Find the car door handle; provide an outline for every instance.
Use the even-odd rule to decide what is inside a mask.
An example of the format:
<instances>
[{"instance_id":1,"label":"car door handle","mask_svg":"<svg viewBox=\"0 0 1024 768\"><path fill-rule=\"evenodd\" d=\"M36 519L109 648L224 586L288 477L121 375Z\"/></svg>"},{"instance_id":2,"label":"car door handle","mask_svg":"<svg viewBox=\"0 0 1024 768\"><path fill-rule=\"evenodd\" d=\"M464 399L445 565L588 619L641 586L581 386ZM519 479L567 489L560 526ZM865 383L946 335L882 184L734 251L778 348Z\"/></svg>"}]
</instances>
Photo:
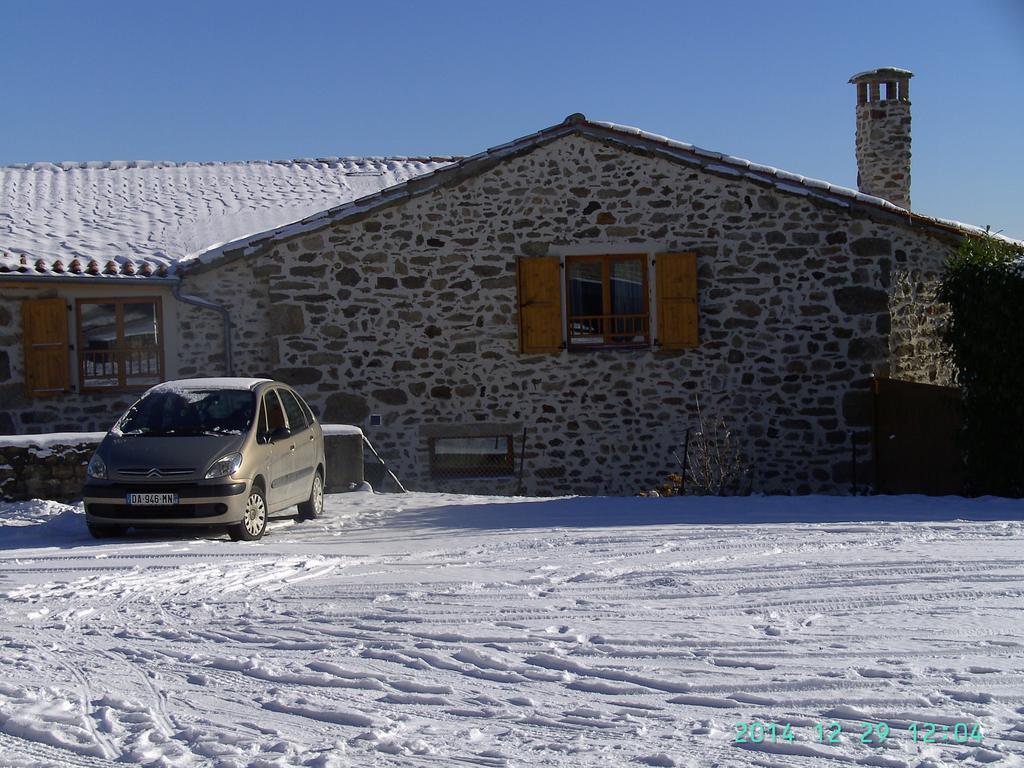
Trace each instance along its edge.
<instances>
[{"instance_id":1,"label":"car door handle","mask_svg":"<svg viewBox=\"0 0 1024 768\"><path fill-rule=\"evenodd\" d=\"M294 445L291 445L289 449L291 451L289 452L294 452L296 449Z\"/></svg>"},{"instance_id":2,"label":"car door handle","mask_svg":"<svg viewBox=\"0 0 1024 768\"><path fill-rule=\"evenodd\" d=\"M309 437L310 442L315 440L315 436L311 434Z\"/></svg>"}]
</instances>

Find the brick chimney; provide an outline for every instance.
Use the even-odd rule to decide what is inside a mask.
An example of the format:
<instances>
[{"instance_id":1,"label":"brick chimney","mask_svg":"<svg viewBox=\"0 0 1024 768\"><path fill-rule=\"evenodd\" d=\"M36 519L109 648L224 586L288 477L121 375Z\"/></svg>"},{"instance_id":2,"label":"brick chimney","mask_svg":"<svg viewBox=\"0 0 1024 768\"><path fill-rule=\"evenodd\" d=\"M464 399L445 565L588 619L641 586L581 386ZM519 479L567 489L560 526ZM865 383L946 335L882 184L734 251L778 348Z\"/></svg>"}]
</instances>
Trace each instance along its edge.
<instances>
[{"instance_id":1,"label":"brick chimney","mask_svg":"<svg viewBox=\"0 0 1024 768\"><path fill-rule=\"evenodd\" d=\"M913 75L909 70L887 67L856 74L849 81L857 88L856 125L856 157L858 172L858 187L861 192L885 199L902 208L910 209L911 161L911 118L909 94L909 80Z\"/></svg>"}]
</instances>

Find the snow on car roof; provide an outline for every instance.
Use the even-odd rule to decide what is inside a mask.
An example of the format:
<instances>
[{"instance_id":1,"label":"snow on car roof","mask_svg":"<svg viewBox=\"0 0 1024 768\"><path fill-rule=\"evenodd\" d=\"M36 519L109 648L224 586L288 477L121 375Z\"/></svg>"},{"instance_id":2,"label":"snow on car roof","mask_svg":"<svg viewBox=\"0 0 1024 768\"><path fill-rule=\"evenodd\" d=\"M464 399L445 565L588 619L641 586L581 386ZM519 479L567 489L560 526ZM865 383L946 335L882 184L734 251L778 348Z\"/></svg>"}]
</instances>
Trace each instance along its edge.
<instances>
[{"instance_id":1,"label":"snow on car roof","mask_svg":"<svg viewBox=\"0 0 1024 768\"><path fill-rule=\"evenodd\" d=\"M211 378L200 378L177 380L164 382L151 388L148 392L161 391L230 389L236 390L243 389L253 389L259 384L272 382L272 379L262 378L230 377L215 377Z\"/></svg>"}]
</instances>

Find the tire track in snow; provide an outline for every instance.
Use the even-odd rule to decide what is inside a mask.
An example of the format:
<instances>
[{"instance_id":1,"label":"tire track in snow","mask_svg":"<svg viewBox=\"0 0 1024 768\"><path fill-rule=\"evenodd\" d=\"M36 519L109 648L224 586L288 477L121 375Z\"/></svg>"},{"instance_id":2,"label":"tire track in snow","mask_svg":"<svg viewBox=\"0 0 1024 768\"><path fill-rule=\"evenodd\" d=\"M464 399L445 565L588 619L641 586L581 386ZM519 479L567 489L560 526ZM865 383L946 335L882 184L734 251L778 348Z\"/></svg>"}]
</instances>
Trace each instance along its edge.
<instances>
[{"instance_id":1,"label":"tire track in snow","mask_svg":"<svg viewBox=\"0 0 1024 768\"><path fill-rule=\"evenodd\" d=\"M39 640L33 640L29 642L40 658L48 658L54 664L66 672L77 685L78 689L78 703L82 719L91 736L102 752L106 759L111 760L120 755L120 751L111 738L99 730L92 714L88 709L90 703L94 702L94 693L93 686L87 675L76 666L64 660L60 651L48 649ZM59 644L51 639L52 645L59 646Z\"/></svg>"},{"instance_id":2,"label":"tire track in snow","mask_svg":"<svg viewBox=\"0 0 1024 768\"><path fill-rule=\"evenodd\" d=\"M26 755L27 759L21 764L29 768L39 768L43 766L52 766L59 768L66 766L74 766L78 768L108 768L111 764L109 759L84 755L37 741L13 735L0 730L0 757L12 760L11 764L17 765L15 755ZM7 768L8 763L3 763L4 767Z\"/></svg>"}]
</instances>

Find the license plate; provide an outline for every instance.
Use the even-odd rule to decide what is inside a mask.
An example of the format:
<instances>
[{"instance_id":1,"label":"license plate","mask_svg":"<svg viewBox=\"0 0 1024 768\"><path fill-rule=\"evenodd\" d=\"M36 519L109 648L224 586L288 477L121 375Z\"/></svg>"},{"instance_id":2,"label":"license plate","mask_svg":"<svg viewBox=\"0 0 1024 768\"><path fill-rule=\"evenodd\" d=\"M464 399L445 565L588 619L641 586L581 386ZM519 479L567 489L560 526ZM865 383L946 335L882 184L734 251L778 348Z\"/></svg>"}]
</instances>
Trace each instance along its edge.
<instances>
[{"instance_id":1,"label":"license plate","mask_svg":"<svg viewBox=\"0 0 1024 768\"><path fill-rule=\"evenodd\" d=\"M177 494L169 493L129 493L127 496L127 505L134 505L157 506L168 506L178 504L179 498Z\"/></svg>"}]
</instances>

